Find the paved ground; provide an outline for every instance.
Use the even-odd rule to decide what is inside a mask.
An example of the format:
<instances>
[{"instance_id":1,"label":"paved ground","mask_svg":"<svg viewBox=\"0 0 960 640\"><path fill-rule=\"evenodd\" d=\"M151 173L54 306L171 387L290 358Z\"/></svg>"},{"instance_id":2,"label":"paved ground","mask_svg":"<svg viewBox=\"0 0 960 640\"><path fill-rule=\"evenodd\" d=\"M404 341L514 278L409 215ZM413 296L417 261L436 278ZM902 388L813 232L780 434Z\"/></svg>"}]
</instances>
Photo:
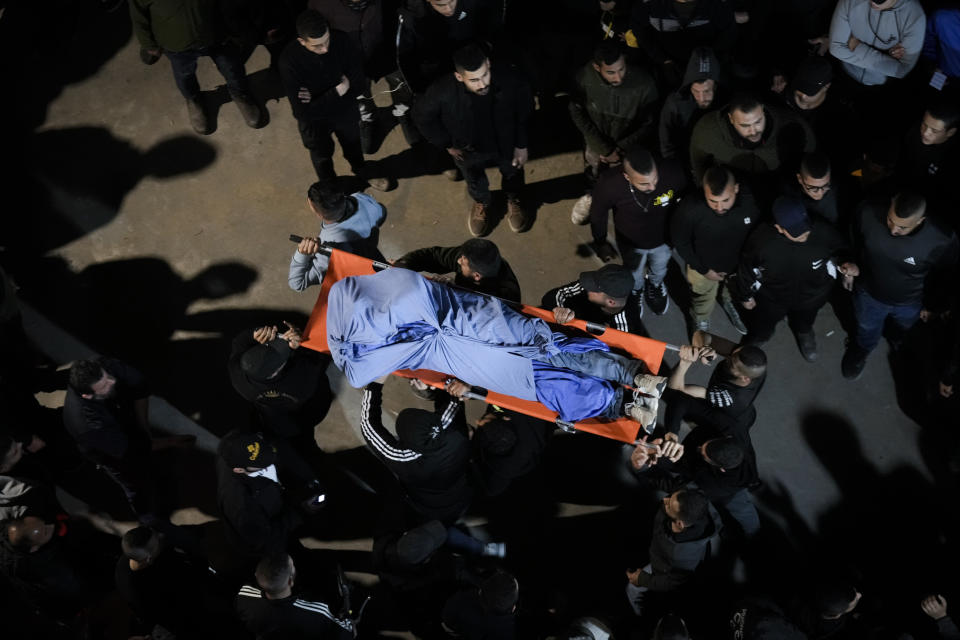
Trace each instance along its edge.
<instances>
[{"instance_id":1,"label":"paved ground","mask_svg":"<svg viewBox=\"0 0 960 640\"><path fill-rule=\"evenodd\" d=\"M12 187L26 206L6 213L19 217L21 236L4 242L24 298L55 323L96 349L135 361L158 379L158 393L213 434L223 434L241 409L226 379L223 355L234 332L282 317L300 323L311 308L316 291L298 294L286 288L287 265L293 248L287 234L316 232L317 222L305 207L305 191L315 177L286 102L269 74L266 50L258 49L247 65L258 96L265 98L270 123L260 130L247 129L233 104L218 105L216 133L201 139L192 133L165 60L150 68L141 64L123 12L106 16L81 15L45 30L11 10L0 21L0 31L22 39L51 30L49 43L21 50L15 134L26 146ZM759 419L753 435L766 488L762 501L772 522L822 531L831 544L857 543L863 531L879 531L883 541L856 552L862 563L903 563L880 553L886 546L938 539L939 523L921 520L930 503L932 477L921 451L921 428L900 409L884 346L871 358L860 381L843 381L839 368L845 333L828 307L815 325L822 356L816 364L803 362L785 325L766 348L771 362L767 385L758 401ZM569 123L541 110L526 179L542 202L531 231L514 235L503 223L490 235L518 275L526 302L535 304L544 291L600 264L577 248L589 239L589 229L569 222L581 165ZM402 177L396 191L374 195L389 208L380 248L390 258L422 245L456 245L467 238L465 186L434 175ZM339 396L317 437L328 452L359 446L356 394L333 368L329 376ZM677 303L663 317L644 317L651 336L675 343L684 341L685 329ZM394 129L375 156L412 173L400 130ZM224 90L214 91L221 79L207 59L200 64L200 80L211 103L223 102ZM388 405L394 413L412 400L393 382ZM891 512L915 519L916 529L903 525L886 530ZM736 337L718 309L714 319L718 332ZM672 292L680 295L679 268L674 264ZM906 530L912 539L892 539Z\"/></svg>"}]
</instances>

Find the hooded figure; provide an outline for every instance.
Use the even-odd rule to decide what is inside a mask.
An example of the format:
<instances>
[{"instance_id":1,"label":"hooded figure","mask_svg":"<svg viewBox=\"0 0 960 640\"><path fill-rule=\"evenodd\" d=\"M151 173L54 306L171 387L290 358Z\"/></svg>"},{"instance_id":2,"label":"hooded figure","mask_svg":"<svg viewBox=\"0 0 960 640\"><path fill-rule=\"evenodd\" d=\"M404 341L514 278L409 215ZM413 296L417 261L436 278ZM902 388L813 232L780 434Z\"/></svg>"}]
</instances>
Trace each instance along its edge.
<instances>
[{"instance_id":1,"label":"hooded figure","mask_svg":"<svg viewBox=\"0 0 960 640\"><path fill-rule=\"evenodd\" d=\"M382 384L373 381L364 388L361 409L361 432L369 448L397 477L408 502L422 516L451 524L467 509L473 496L473 490L467 476L470 453L470 445L461 401L444 393L436 394L434 411L411 408L401 410L396 420L396 437L382 424Z\"/></svg>"},{"instance_id":2,"label":"hooded figure","mask_svg":"<svg viewBox=\"0 0 960 640\"><path fill-rule=\"evenodd\" d=\"M723 102L717 98L720 76L719 61L711 48L699 47L691 54L682 83L678 90L668 95L662 108L659 127L659 134L661 154L664 158L676 158L689 165L688 153L691 132L701 116Z\"/></svg>"}]
</instances>

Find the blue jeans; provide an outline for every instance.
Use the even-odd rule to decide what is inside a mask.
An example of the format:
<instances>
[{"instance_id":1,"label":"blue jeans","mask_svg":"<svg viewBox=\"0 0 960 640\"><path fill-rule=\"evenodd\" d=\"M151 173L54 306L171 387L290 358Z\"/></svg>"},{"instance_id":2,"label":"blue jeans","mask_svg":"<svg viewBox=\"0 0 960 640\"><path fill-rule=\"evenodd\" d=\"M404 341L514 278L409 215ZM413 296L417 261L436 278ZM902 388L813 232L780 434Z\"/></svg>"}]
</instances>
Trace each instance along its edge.
<instances>
[{"instance_id":1,"label":"blue jeans","mask_svg":"<svg viewBox=\"0 0 960 640\"><path fill-rule=\"evenodd\" d=\"M886 320L889 318L901 335L911 328L917 321L923 305L919 302L902 305L892 305L881 302L872 297L863 289L858 287L854 290L853 297L854 312L857 324L856 345L866 352L872 351L880 341Z\"/></svg>"},{"instance_id":2,"label":"blue jeans","mask_svg":"<svg viewBox=\"0 0 960 640\"><path fill-rule=\"evenodd\" d=\"M200 87L196 76L197 60L203 56L211 57L224 79L231 94L236 93L248 93L248 87L246 73L238 51L228 45L215 45L178 52L164 51L170 61L176 85L185 99L192 100L198 98L200 93Z\"/></svg>"},{"instance_id":3,"label":"blue jeans","mask_svg":"<svg viewBox=\"0 0 960 640\"><path fill-rule=\"evenodd\" d=\"M651 285L658 286L662 283L667 273L668 265L672 255L672 251L666 243L651 249L641 249L625 245L617 246L622 256L624 266L632 271L634 279L634 291L641 291L644 287L644 270L649 267L649 280Z\"/></svg>"},{"instance_id":4,"label":"blue jeans","mask_svg":"<svg viewBox=\"0 0 960 640\"><path fill-rule=\"evenodd\" d=\"M748 539L753 537L759 530L760 524L758 513L749 492L745 489L741 489L725 503L715 505L721 512L725 511L734 520L738 523L744 534Z\"/></svg>"},{"instance_id":5,"label":"blue jeans","mask_svg":"<svg viewBox=\"0 0 960 640\"><path fill-rule=\"evenodd\" d=\"M447 537L445 545L452 550L470 555L478 556L482 555L485 545L479 540L473 537L456 526L447 527Z\"/></svg>"},{"instance_id":6,"label":"blue jeans","mask_svg":"<svg viewBox=\"0 0 960 640\"><path fill-rule=\"evenodd\" d=\"M624 389L620 385L633 385L634 378L637 374L642 373L646 370L646 365L641 360L634 360L616 353L598 350L581 353L562 352L548 358L544 361L554 365L606 380L618 382L614 387L614 395L611 401L602 417L614 419L622 416L621 406L624 398Z\"/></svg>"}]
</instances>

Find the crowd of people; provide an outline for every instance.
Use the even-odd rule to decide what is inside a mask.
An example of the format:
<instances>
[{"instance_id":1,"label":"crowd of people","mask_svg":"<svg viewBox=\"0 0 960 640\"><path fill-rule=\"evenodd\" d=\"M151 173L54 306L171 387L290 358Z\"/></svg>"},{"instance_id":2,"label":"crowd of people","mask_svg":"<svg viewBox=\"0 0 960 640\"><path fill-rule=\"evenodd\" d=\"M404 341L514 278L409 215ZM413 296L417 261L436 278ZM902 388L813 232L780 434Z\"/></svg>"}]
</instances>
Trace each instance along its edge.
<instances>
[{"instance_id":1,"label":"crowd of people","mask_svg":"<svg viewBox=\"0 0 960 640\"><path fill-rule=\"evenodd\" d=\"M738 638L960 638L944 596L931 584L921 602L890 602L875 582L877 567L831 566L801 584L734 586L730 562L765 561L764 527L754 496L763 484L756 462L765 455L750 439L769 363L764 347L785 317L804 361L820 359L814 323L828 303L850 332L839 368L855 398L858 378L884 337L895 355L911 348L918 333L936 337L930 396L944 422L958 423L955 387L960 358L960 317L957 307L960 145L960 5L912 0L506 0L236 0L128 0L143 63L168 58L193 131L208 136L215 130L196 75L198 58L211 57L248 127L262 127L266 119L243 66L257 45L266 45L318 180L307 189L307 208L319 218L317 235L299 239L288 268L289 289L318 293L333 248L423 274L434 281L515 304L524 299L515 270L488 236L502 218L513 233L538 233L523 174L531 152L530 122L561 104L583 139L582 197L571 201L571 225L589 225L592 251L603 265L544 293L539 303L558 327L577 319L640 335L643 317L682 303L689 339L661 379L641 381L642 368L612 378L618 389L603 416L635 418L643 436L629 446L608 440L610 475L632 527L621 573L572 591L560 585L564 565L590 565L593 553L548 525L549 457L560 439L597 437L558 432L556 424L492 405L471 425L463 404L474 392L469 382L451 378L442 390L411 379L409 402L390 427L384 419L384 377L362 388L358 425L370 465L341 465L316 445L332 402L330 358L304 347L301 329L290 324L252 326L234 337L224 375L250 407L250 422L223 435L216 450L215 481L221 547L212 555L207 532L170 522L159 451L190 448L193 440L151 433L148 380L123 353L72 362L62 411L39 405L38 357L24 334L11 281L3 277L0 454L0 566L8 615L40 637L95 637L106 632L91 622L109 594L119 592L129 611L124 632L129 637L365 638L406 631L422 638ZM399 181L368 159L384 135L373 88L387 85L391 115L423 170L464 181L470 201L463 244L417 248L388 260L378 247L388 210L364 189L388 192ZM83 474L109 481L98 490L122 495L138 524L115 537L59 504L54 487L70 492ZM374 542L361 561L344 552L304 547L302 539L336 540L348 521ZM687 291L668 291L668 268L680 263ZM714 367L706 386L687 382L691 368ZM716 335L718 304L738 340ZM887 560L889 581L911 549L900 549ZM354 177L335 174L335 140ZM658 404L618 390L636 381ZM944 439L955 470L960 438ZM488 168L501 174L501 192L490 190ZM378 580L359 583L344 572L374 574ZM488 525L467 525L478 514Z\"/></svg>"}]
</instances>

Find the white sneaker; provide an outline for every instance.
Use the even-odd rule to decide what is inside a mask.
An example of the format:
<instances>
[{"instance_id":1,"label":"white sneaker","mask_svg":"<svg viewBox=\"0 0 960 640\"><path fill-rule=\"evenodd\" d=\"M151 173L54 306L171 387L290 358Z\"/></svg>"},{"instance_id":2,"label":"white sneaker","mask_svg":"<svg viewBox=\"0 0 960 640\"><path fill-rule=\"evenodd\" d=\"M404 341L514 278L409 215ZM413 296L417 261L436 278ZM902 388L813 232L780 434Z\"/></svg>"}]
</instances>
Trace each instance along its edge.
<instances>
[{"instance_id":1,"label":"white sneaker","mask_svg":"<svg viewBox=\"0 0 960 640\"><path fill-rule=\"evenodd\" d=\"M662 376L657 376L649 374L638 374L634 379L634 388L639 391L649 396L660 398L667 385L667 378Z\"/></svg>"},{"instance_id":2,"label":"white sneaker","mask_svg":"<svg viewBox=\"0 0 960 640\"><path fill-rule=\"evenodd\" d=\"M506 554L506 544L504 543L491 542L485 544L481 555L484 557L504 558Z\"/></svg>"},{"instance_id":3,"label":"white sneaker","mask_svg":"<svg viewBox=\"0 0 960 640\"><path fill-rule=\"evenodd\" d=\"M572 209L571 220L575 225L584 225L589 221L590 215L590 210L592 203L592 194L586 194L576 201Z\"/></svg>"}]
</instances>

